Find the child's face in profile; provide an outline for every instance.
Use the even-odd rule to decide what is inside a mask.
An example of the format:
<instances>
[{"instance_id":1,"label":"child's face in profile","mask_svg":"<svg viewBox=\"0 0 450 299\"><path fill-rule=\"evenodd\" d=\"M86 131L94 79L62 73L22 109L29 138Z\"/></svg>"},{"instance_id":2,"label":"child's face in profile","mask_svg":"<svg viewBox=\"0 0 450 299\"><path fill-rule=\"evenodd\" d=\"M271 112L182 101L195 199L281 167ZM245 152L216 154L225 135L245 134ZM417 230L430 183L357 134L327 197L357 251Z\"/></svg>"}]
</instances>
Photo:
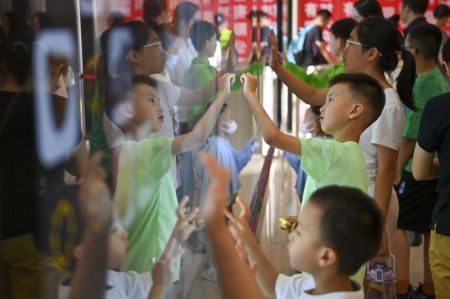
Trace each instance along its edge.
<instances>
[{"instance_id":1,"label":"child's face in profile","mask_svg":"<svg viewBox=\"0 0 450 299\"><path fill-rule=\"evenodd\" d=\"M134 114L132 120L135 125L141 128L149 128L149 134L154 133L159 131L164 120L163 110L160 104L160 100L159 95L156 89L146 84L137 84L133 86L134 110Z\"/></svg>"},{"instance_id":2,"label":"child's face in profile","mask_svg":"<svg viewBox=\"0 0 450 299\"><path fill-rule=\"evenodd\" d=\"M298 218L298 223L296 229L289 234L289 242L287 246L290 264L294 269L311 273L315 273L319 267L318 262L320 258L320 249L322 246L322 242L320 236L320 223L322 215L322 211L313 204L306 203L302 209Z\"/></svg>"},{"instance_id":3,"label":"child's face in profile","mask_svg":"<svg viewBox=\"0 0 450 299\"><path fill-rule=\"evenodd\" d=\"M129 247L129 243L127 238L128 234L119 223L120 222L116 221L115 222L112 227L109 239L108 250L108 269L120 269L126 260Z\"/></svg>"},{"instance_id":4,"label":"child's face in profile","mask_svg":"<svg viewBox=\"0 0 450 299\"><path fill-rule=\"evenodd\" d=\"M325 104L320 108L320 121L323 132L333 135L347 124L348 124L349 118L348 116L353 109L354 103L352 99L353 97L347 84L340 84L335 85L331 87L327 95Z\"/></svg>"}]
</instances>

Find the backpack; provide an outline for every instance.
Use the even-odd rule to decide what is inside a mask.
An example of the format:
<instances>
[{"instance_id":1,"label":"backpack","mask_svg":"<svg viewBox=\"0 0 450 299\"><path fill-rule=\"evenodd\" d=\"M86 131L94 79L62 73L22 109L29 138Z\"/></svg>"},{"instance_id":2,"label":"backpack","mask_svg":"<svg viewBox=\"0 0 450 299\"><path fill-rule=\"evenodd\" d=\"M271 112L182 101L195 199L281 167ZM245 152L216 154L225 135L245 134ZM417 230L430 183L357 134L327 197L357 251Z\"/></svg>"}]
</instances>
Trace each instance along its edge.
<instances>
[{"instance_id":1,"label":"backpack","mask_svg":"<svg viewBox=\"0 0 450 299\"><path fill-rule=\"evenodd\" d=\"M288 59L288 61L295 64L301 61L302 52L303 52L307 33L316 25L312 24L308 25L308 26L300 28L296 37L292 39L291 43L288 46L286 50L286 55Z\"/></svg>"}]
</instances>

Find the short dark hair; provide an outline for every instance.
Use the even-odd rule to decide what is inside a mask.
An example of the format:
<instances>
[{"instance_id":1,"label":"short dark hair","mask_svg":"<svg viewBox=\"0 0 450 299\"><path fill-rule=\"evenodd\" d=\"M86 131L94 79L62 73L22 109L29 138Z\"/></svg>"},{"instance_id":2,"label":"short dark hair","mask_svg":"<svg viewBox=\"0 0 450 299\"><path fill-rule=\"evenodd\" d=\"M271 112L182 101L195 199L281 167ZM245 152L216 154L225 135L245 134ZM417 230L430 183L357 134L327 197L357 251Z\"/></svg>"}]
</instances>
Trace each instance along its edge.
<instances>
[{"instance_id":1,"label":"short dark hair","mask_svg":"<svg viewBox=\"0 0 450 299\"><path fill-rule=\"evenodd\" d=\"M450 8L448 5L444 4L440 4L436 6L433 12L433 14L434 18L438 19L442 18L447 17L450 15Z\"/></svg>"},{"instance_id":2,"label":"short dark hair","mask_svg":"<svg viewBox=\"0 0 450 299\"><path fill-rule=\"evenodd\" d=\"M105 112L112 122L113 122L117 125L121 124L116 123L112 112L121 104L126 102L130 93L135 85L142 84L147 85L151 87L157 89L158 87L158 81L152 78L147 75L135 75L129 76L125 75L111 80L113 80L110 85L110 91L108 94L105 105Z\"/></svg>"},{"instance_id":3,"label":"short dark hair","mask_svg":"<svg viewBox=\"0 0 450 299\"><path fill-rule=\"evenodd\" d=\"M193 45L197 52L201 51L206 41L207 41L216 35L216 29L213 24L210 23L205 21L196 21L192 26L190 30L190 34L189 35Z\"/></svg>"},{"instance_id":4,"label":"short dark hair","mask_svg":"<svg viewBox=\"0 0 450 299\"><path fill-rule=\"evenodd\" d=\"M381 114L385 104L385 96L383 88L377 80L366 74L360 73L346 73L344 74L340 74L336 76L331 79L329 85L331 87L337 84L345 84L349 86L351 93L359 99L363 99L365 108L368 108L368 115L366 125L368 128L372 123L376 121Z\"/></svg>"},{"instance_id":5,"label":"short dark hair","mask_svg":"<svg viewBox=\"0 0 450 299\"><path fill-rule=\"evenodd\" d=\"M429 0L404 0L402 6L403 7L409 7L414 13L419 14L425 14L426 11L429 3Z\"/></svg>"},{"instance_id":6,"label":"short dark hair","mask_svg":"<svg viewBox=\"0 0 450 299\"><path fill-rule=\"evenodd\" d=\"M32 64L32 56L31 51L28 47L24 42L17 41L10 44L0 43L0 82L6 76L11 76L14 80L17 85L23 86L31 76Z\"/></svg>"},{"instance_id":7,"label":"short dark hair","mask_svg":"<svg viewBox=\"0 0 450 299\"><path fill-rule=\"evenodd\" d=\"M380 5L377 0L359 0L354 3L354 7L361 16L365 18L370 17L383 17L382 9Z\"/></svg>"},{"instance_id":8,"label":"short dark hair","mask_svg":"<svg viewBox=\"0 0 450 299\"><path fill-rule=\"evenodd\" d=\"M325 9L321 9L317 11L316 17L322 17L328 19L330 19L332 15L332 14L329 10Z\"/></svg>"},{"instance_id":9,"label":"short dark hair","mask_svg":"<svg viewBox=\"0 0 450 299\"><path fill-rule=\"evenodd\" d=\"M436 25L428 24L423 24L413 28L413 30L409 33L407 37L409 40L410 46L420 52L424 58L428 59L437 60L439 55L440 48L442 41L442 32Z\"/></svg>"},{"instance_id":10,"label":"short dark hair","mask_svg":"<svg viewBox=\"0 0 450 299\"><path fill-rule=\"evenodd\" d=\"M356 27L357 23L353 18L345 18L337 21L331 26L330 30L335 37L344 39L344 41L349 38L351 31Z\"/></svg>"},{"instance_id":11,"label":"short dark hair","mask_svg":"<svg viewBox=\"0 0 450 299\"><path fill-rule=\"evenodd\" d=\"M325 244L333 248L337 253L339 257L338 266L339 271L346 275L351 275L357 272L360 267L377 253L381 243L383 226L383 218L380 210L373 199L359 189L347 187L335 186L328 186L317 190L312 194L307 204L312 204L321 209L322 213L320 221L320 237Z\"/></svg>"},{"instance_id":12,"label":"short dark hair","mask_svg":"<svg viewBox=\"0 0 450 299\"><path fill-rule=\"evenodd\" d=\"M167 5L165 0L145 0L143 6L143 17L145 21L153 20L154 19L158 17L162 12L167 11Z\"/></svg>"}]
</instances>

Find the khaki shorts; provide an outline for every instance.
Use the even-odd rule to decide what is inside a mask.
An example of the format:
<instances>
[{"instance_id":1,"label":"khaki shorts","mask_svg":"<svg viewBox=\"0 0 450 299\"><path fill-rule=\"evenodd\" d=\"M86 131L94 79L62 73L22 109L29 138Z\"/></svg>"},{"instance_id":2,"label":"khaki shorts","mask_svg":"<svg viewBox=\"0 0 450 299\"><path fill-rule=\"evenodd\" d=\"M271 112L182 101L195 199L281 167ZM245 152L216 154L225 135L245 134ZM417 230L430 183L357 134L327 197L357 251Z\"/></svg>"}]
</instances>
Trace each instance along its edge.
<instances>
[{"instance_id":1,"label":"khaki shorts","mask_svg":"<svg viewBox=\"0 0 450 299\"><path fill-rule=\"evenodd\" d=\"M436 299L450 299L450 237L440 234L436 233L435 228L431 232L429 255L430 266L436 295Z\"/></svg>"}]
</instances>

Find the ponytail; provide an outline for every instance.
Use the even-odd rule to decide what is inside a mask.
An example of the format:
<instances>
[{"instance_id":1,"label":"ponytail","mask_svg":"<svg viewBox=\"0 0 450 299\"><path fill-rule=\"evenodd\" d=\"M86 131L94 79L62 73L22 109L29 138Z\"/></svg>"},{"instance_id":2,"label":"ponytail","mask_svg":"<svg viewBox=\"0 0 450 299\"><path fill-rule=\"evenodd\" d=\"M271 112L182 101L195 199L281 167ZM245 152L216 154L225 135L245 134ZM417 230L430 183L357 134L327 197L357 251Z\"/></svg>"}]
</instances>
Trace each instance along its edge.
<instances>
[{"instance_id":1,"label":"ponytail","mask_svg":"<svg viewBox=\"0 0 450 299\"><path fill-rule=\"evenodd\" d=\"M416 111L417 109L414 102L413 95L413 87L415 82L416 76L416 69L415 62L413 57L409 51L402 47L401 49L401 53L403 61L403 66L401 71L398 77L397 82L396 89L403 104L411 110Z\"/></svg>"}]
</instances>

